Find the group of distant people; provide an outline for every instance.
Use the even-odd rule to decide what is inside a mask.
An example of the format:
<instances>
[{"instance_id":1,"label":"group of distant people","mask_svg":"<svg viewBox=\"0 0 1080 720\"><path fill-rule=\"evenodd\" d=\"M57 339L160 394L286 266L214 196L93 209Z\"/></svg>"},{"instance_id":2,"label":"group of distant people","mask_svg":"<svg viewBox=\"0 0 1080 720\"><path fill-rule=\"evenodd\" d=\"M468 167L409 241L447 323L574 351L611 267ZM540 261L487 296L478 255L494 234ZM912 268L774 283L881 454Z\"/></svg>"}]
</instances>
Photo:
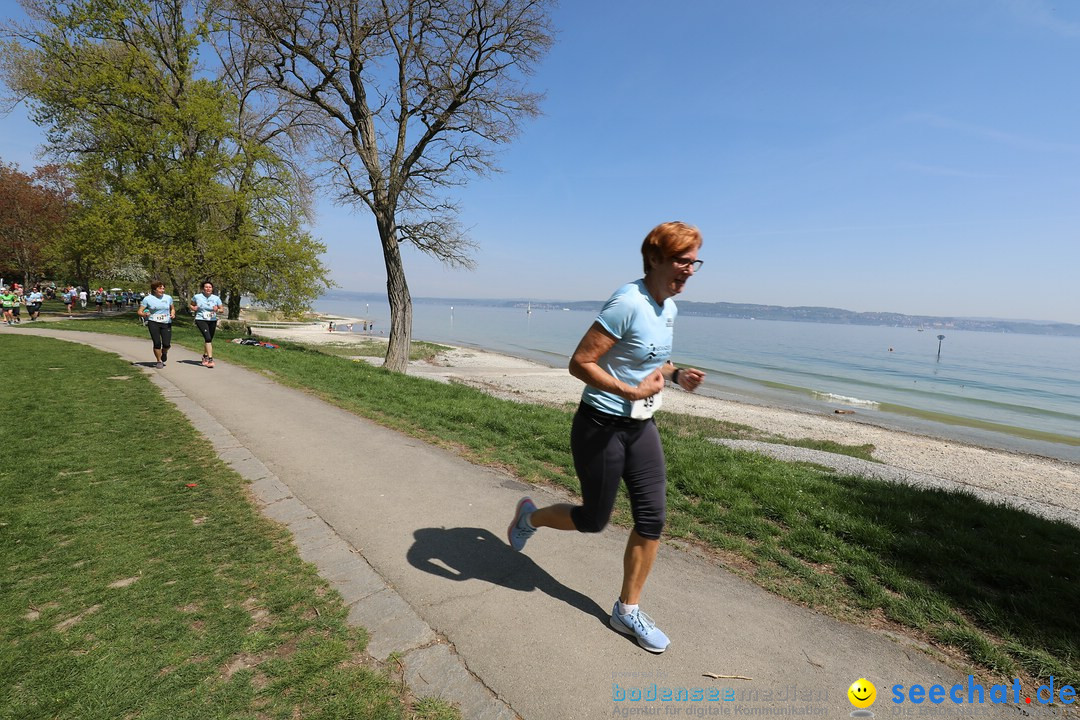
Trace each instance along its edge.
<instances>
[{"instance_id":1,"label":"group of distant people","mask_svg":"<svg viewBox=\"0 0 1080 720\"><path fill-rule=\"evenodd\" d=\"M119 311L135 305L144 297L146 293L137 293L131 290L106 290L100 287L89 296L86 290L79 288L69 288L63 295L65 304L69 309L69 313L73 310L76 300L82 309L87 309L88 298L92 297L97 312L101 313L107 311Z\"/></svg>"},{"instance_id":2,"label":"group of distant people","mask_svg":"<svg viewBox=\"0 0 1080 720\"><path fill-rule=\"evenodd\" d=\"M375 322L364 320L366 321L362 321L362 331L365 333L374 332ZM329 321L328 326L328 332L342 332L342 325L333 321ZM345 331L350 333L354 331L354 323L351 322L344 325Z\"/></svg>"},{"instance_id":3,"label":"group of distant people","mask_svg":"<svg viewBox=\"0 0 1080 720\"><path fill-rule=\"evenodd\" d=\"M28 294L20 283L13 283L9 286L0 287L0 304L3 308L4 321L9 325L21 324L22 307L26 308L31 321L38 321L43 301L60 298L69 317L74 314L76 305L85 311L91 298L100 314L106 311L119 311L135 305L144 297L144 293L137 293L131 290L106 290L102 288L89 292L85 289L77 286L67 285L58 290L54 285L43 286L34 285Z\"/></svg>"},{"instance_id":4,"label":"group of distant people","mask_svg":"<svg viewBox=\"0 0 1080 720\"><path fill-rule=\"evenodd\" d=\"M14 284L10 287L0 287L0 307L2 307L4 322L8 325L17 324L21 322L21 309L26 303L22 287L18 284Z\"/></svg>"},{"instance_id":5,"label":"group of distant people","mask_svg":"<svg viewBox=\"0 0 1080 720\"><path fill-rule=\"evenodd\" d=\"M156 368L164 368L171 345L172 326L176 313L173 298L164 292L164 283L157 281L150 284L150 293L137 293L131 290L106 290L102 287L90 294L83 288L67 285L58 292L70 317L77 302L84 310L92 296L98 312L117 311L138 304L137 313L147 326L152 341ZM212 342L215 334L219 313L226 311L221 298L214 293L213 283L207 280L202 285L202 292L194 296L189 303L189 308L194 315L195 324L204 340L204 351L201 364L209 369L214 367ZM35 285L28 294L17 282L0 288L0 306L2 306L4 322L9 326L21 323L21 309L26 306L32 322L39 318L42 304L46 298L55 299L58 293L55 287L49 286L44 289Z\"/></svg>"},{"instance_id":6,"label":"group of distant people","mask_svg":"<svg viewBox=\"0 0 1080 720\"><path fill-rule=\"evenodd\" d=\"M30 292L26 293L22 285L14 283L10 286L0 287L0 305L3 309L3 318L5 323L9 325L16 325L21 323L21 311L24 306L27 310L31 321L37 321L40 316L40 311L46 295L39 286L33 286Z\"/></svg>"}]
</instances>

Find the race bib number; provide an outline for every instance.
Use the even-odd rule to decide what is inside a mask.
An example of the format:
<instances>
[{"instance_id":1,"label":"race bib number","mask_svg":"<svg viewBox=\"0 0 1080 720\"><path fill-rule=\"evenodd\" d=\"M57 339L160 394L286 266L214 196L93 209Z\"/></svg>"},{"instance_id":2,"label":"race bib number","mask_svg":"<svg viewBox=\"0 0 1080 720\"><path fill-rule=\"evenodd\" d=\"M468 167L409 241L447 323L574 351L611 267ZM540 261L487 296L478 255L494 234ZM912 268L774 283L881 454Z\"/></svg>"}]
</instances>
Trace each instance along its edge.
<instances>
[{"instance_id":1,"label":"race bib number","mask_svg":"<svg viewBox=\"0 0 1080 720\"><path fill-rule=\"evenodd\" d=\"M170 323L170 317L168 312L155 312L149 316L149 320L154 322L166 324Z\"/></svg>"},{"instance_id":2,"label":"race bib number","mask_svg":"<svg viewBox=\"0 0 1080 720\"><path fill-rule=\"evenodd\" d=\"M651 418L656 411L662 406L662 393L658 391L655 395L632 402L630 417L637 420L645 420Z\"/></svg>"}]
</instances>

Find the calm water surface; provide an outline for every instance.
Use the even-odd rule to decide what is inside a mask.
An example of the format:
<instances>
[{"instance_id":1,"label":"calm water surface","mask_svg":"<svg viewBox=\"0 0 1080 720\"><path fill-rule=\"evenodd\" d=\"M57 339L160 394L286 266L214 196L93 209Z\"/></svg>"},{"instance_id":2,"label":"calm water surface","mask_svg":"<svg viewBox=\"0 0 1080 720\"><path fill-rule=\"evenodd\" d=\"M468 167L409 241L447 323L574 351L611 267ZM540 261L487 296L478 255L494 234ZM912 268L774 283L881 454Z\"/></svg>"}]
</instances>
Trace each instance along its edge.
<instances>
[{"instance_id":1,"label":"calm water surface","mask_svg":"<svg viewBox=\"0 0 1080 720\"><path fill-rule=\"evenodd\" d=\"M855 420L996 447L1035 453L1080 462L1080 338L972 332L930 327L924 329L725 319L681 314L676 325L674 361L703 368L710 374L704 389L707 394L754 403L822 412L851 408ZM550 310L419 303L414 304L414 338L489 349L562 367L597 312ZM390 310L385 301L369 302L323 300L316 304L319 311L354 317L369 317L378 331L389 331ZM938 334L945 334L938 359Z\"/></svg>"}]
</instances>

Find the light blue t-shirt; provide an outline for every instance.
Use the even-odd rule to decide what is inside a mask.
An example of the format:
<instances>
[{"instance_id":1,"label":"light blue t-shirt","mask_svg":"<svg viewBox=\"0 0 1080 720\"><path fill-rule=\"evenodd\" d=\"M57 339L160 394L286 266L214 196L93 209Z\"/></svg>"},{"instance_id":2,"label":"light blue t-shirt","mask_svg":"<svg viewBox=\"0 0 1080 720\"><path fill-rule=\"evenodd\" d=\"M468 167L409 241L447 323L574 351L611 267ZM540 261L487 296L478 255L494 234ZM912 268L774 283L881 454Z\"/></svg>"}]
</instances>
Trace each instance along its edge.
<instances>
[{"instance_id":1,"label":"light blue t-shirt","mask_svg":"<svg viewBox=\"0 0 1080 720\"><path fill-rule=\"evenodd\" d=\"M143 298L141 305L145 313L149 314L148 320L155 322L167 324L171 324L170 309L173 304L173 300L170 295L164 293L160 299L151 294Z\"/></svg>"},{"instance_id":2,"label":"light blue t-shirt","mask_svg":"<svg viewBox=\"0 0 1080 720\"><path fill-rule=\"evenodd\" d=\"M198 293L192 300L192 304L196 305L197 309L195 316L195 320L213 321L218 319L217 316L216 307L223 305L220 298L215 293L208 296L202 293Z\"/></svg>"},{"instance_id":3,"label":"light blue t-shirt","mask_svg":"<svg viewBox=\"0 0 1080 720\"><path fill-rule=\"evenodd\" d=\"M596 319L605 330L617 339L615 345L597 361L601 368L617 379L635 387L670 358L672 348L674 323L677 311L674 301L669 297L662 306L656 303L640 279L619 288L607 302ZM583 401L605 413L628 417L631 411L631 401L587 385L582 396Z\"/></svg>"}]
</instances>

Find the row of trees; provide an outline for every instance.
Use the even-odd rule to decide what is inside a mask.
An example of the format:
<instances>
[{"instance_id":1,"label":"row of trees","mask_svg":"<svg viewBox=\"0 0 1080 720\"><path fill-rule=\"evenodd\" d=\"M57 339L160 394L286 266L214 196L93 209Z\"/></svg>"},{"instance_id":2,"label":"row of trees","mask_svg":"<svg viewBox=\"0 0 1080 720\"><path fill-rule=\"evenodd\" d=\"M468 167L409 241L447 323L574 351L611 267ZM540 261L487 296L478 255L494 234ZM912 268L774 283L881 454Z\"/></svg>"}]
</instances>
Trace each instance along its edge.
<instances>
[{"instance_id":1,"label":"row of trees","mask_svg":"<svg viewBox=\"0 0 1080 720\"><path fill-rule=\"evenodd\" d=\"M386 367L403 372L408 359L412 311L400 247L405 242L450 264L469 266L472 245L457 223L457 207L446 190L492 168L493 149L516 135L520 119L536 115L539 96L524 89L524 78L551 44L547 0L21 0L32 23L8 28L0 68L16 100L29 101L35 121L47 128L50 152L69 167L74 201L66 243L85 268L123 268L168 279L177 293L187 296L206 275L228 292L232 312L242 293L274 307L298 310L330 284L319 257L324 247L307 233L313 186L325 187L338 201L360 205L373 215L385 261L392 320Z\"/></svg>"},{"instance_id":2,"label":"row of trees","mask_svg":"<svg viewBox=\"0 0 1080 720\"><path fill-rule=\"evenodd\" d=\"M227 298L231 317L239 311L241 294L285 311L301 309L325 289L327 273L318 256L326 249L304 230L308 208L303 176L290 168L279 148L249 134L251 125L226 74L204 75L196 60L206 25L181 2L42 1L25 3L33 27L16 29L3 50L2 65L7 86L32 106L34 120L47 128L50 153L65 163L73 202L62 236L56 238L67 273L88 284L92 275L137 281L150 277L165 278L179 296L191 296L204 277L213 277Z\"/></svg>"}]
</instances>

